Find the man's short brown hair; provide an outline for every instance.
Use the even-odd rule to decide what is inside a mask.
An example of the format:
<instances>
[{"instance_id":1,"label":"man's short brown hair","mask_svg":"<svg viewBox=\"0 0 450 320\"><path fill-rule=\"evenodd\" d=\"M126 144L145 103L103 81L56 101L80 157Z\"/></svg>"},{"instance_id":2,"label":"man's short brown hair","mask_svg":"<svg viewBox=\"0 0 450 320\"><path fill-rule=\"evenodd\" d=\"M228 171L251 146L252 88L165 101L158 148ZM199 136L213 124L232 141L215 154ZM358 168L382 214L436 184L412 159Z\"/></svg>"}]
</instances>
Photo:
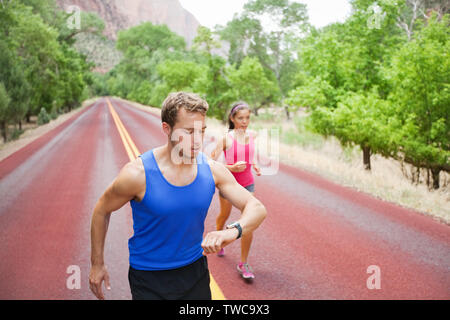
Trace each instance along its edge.
<instances>
[{"instance_id":1,"label":"man's short brown hair","mask_svg":"<svg viewBox=\"0 0 450 320\"><path fill-rule=\"evenodd\" d=\"M177 116L179 108L183 108L189 112L200 112L205 116L209 107L208 103L197 95L198 94L183 92L172 92L168 96L164 101L162 107L161 116L162 122L166 122L173 128L177 120Z\"/></svg>"}]
</instances>

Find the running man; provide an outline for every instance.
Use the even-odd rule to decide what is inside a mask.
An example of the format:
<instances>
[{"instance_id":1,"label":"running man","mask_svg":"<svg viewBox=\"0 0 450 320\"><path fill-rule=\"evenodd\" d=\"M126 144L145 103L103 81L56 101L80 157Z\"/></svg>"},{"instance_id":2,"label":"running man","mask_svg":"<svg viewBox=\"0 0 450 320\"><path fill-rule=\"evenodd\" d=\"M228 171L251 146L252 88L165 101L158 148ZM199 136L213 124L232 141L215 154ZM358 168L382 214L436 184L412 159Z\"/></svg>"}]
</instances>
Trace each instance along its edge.
<instances>
[{"instance_id":1,"label":"running man","mask_svg":"<svg viewBox=\"0 0 450 320\"><path fill-rule=\"evenodd\" d=\"M238 183L228 169L221 164L209 158L201 151L204 132L206 128L205 121L206 113L209 107L206 101L194 94L179 92L170 94L164 102L161 110L162 128L168 139L167 144L152 149L142 154L136 159L126 164L98 201L93 212L91 224L91 268L89 278L90 288L97 298L105 299L102 283L110 291L110 279L104 259L104 246L111 213L116 211L129 202L132 208L134 234L129 240L129 269L128 276L133 299L181 299L206 300L211 299L209 272L206 255L216 253L235 240L252 232L262 223L267 213L263 204ZM242 212L241 218L228 226L226 230L208 232L203 239L205 219L216 187L223 196Z\"/></svg>"},{"instance_id":2,"label":"running man","mask_svg":"<svg viewBox=\"0 0 450 320\"><path fill-rule=\"evenodd\" d=\"M238 183L254 195L255 191L255 183L251 168L253 168L258 176L262 174L259 167L255 162L254 155L255 151L254 142L257 136L257 132L251 132L247 129L250 123L250 116L251 112L248 104L243 102L234 103L228 115L228 131L219 141L216 147L211 154L211 158L217 160L223 150L226 162L225 166L232 174ZM253 270L248 263L248 258L253 237L253 233L249 233L242 237L241 244L241 259L237 266L237 270L245 280L251 280L255 278ZM222 230L231 213L232 203L219 191L220 209L220 213L216 220L216 230ZM224 248L219 251L218 256L224 256Z\"/></svg>"}]
</instances>

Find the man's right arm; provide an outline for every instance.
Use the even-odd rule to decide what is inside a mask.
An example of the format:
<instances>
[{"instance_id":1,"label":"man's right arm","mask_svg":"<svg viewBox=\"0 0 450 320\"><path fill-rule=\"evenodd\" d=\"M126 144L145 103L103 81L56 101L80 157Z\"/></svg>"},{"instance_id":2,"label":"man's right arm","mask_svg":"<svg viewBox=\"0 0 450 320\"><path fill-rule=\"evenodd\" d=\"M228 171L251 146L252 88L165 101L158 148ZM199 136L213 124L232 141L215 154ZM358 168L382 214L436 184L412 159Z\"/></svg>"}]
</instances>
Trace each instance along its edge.
<instances>
[{"instance_id":1,"label":"man's right arm","mask_svg":"<svg viewBox=\"0 0 450 320\"><path fill-rule=\"evenodd\" d=\"M139 158L130 162L124 166L117 177L108 187L95 206L91 222L91 270L89 278L90 286L93 293L100 299L105 299L101 287L102 282L105 281L105 285L109 290L109 276L106 270L104 259L104 246L111 213L118 210L129 201L136 197L145 187L145 174L141 160Z\"/></svg>"}]
</instances>

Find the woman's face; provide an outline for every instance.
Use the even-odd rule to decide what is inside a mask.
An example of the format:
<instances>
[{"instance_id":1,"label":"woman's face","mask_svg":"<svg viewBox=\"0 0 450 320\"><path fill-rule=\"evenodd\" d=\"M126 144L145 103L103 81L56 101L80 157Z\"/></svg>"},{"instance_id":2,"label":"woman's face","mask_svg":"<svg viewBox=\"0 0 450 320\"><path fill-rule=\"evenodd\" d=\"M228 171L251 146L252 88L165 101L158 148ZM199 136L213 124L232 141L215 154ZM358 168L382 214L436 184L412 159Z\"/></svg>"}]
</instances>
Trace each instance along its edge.
<instances>
[{"instance_id":1,"label":"woman's face","mask_svg":"<svg viewBox=\"0 0 450 320\"><path fill-rule=\"evenodd\" d=\"M243 110L238 110L231 119L231 120L234 124L236 130L237 129L246 130L249 124L250 120L250 110L248 109L241 109Z\"/></svg>"}]
</instances>

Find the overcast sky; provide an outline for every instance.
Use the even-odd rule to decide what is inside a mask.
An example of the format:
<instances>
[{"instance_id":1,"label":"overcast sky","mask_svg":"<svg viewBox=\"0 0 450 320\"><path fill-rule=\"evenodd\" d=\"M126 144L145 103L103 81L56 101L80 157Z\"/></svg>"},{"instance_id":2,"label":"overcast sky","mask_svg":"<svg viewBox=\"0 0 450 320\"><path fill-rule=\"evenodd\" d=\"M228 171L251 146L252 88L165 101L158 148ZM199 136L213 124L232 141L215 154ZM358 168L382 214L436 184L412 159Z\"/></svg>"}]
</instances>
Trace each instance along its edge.
<instances>
[{"instance_id":1,"label":"overcast sky","mask_svg":"<svg viewBox=\"0 0 450 320\"><path fill-rule=\"evenodd\" d=\"M179 0L182 6L193 14L202 25L212 28L217 24L224 25L233 18L234 13L242 11L243 5L249 0ZM306 4L308 9L308 14L311 24L317 27L321 27L333 22L342 21L350 14L351 8L348 0L298 0L295 2L300 2Z\"/></svg>"}]
</instances>

